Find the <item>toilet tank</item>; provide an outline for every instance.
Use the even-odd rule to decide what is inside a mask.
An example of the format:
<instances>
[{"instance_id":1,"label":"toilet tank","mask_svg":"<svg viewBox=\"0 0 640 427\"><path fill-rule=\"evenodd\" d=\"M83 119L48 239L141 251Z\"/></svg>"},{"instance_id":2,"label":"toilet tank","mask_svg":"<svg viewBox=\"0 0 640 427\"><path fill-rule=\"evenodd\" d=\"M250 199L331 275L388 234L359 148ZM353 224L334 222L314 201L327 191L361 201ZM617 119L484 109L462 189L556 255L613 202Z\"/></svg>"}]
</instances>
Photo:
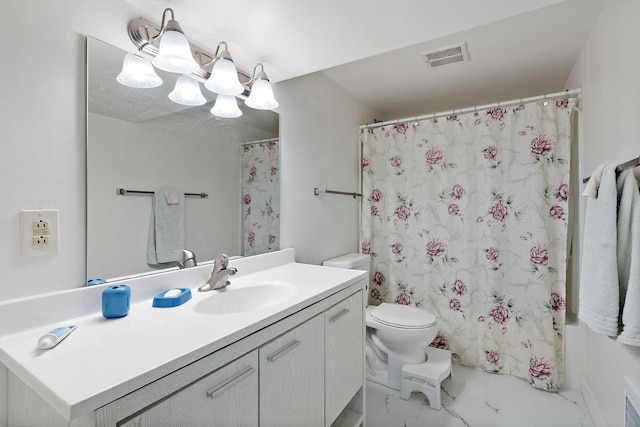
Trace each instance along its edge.
<instances>
[{"instance_id":1,"label":"toilet tank","mask_svg":"<svg viewBox=\"0 0 640 427\"><path fill-rule=\"evenodd\" d=\"M370 255L366 254L354 253L350 253L338 257L327 260L323 262L323 266L334 267L339 268L350 269L363 270L369 272L370 268Z\"/></svg>"},{"instance_id":2,"label":"toilet tank","mask_svg":"<svg viewBox=\"0 0 640 427\"><path fill-rule=\"evenodd\" d=\"M363 270L367 272L367 275L364 293L363 304L366 308L368 302L370 263L370 254L350 253L324 261L322 265L324 266L347 269Z\"/></svg>"}]
</instances>

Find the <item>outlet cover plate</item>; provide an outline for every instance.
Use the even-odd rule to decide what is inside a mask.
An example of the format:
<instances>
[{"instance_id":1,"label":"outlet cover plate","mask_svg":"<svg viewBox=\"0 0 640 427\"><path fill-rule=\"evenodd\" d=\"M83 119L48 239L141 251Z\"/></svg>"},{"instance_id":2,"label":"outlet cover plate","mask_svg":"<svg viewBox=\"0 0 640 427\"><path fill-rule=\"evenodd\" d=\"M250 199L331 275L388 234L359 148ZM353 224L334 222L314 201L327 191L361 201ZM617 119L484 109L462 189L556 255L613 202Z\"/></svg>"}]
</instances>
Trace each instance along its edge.
<instances>
[{"instance_id":1,"label":"outlet cover plate","mask_svg":"<svg viewBox=\"0 0 640 427\"><path fill-rule=\"evenodd\" d=\"M21 226L21 256L27 256L58 253L58 209L39 209L37 210L23 210L20 212ZM43 231L42 238L35 224L42 221L48 225L47 229Z\"/></svg>"}]
</instances>

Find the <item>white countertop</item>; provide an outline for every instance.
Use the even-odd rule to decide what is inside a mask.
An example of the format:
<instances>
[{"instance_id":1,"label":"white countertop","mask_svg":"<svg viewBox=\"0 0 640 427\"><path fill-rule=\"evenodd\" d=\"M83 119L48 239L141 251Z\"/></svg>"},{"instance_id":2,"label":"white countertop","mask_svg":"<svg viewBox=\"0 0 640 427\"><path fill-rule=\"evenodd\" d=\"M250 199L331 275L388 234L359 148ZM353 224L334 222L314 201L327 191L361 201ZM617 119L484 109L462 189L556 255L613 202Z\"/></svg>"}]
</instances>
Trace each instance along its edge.
<instances>
[{"instance_id":1,"label":"white countertop","mask_svg":"<svg viewBox=\"0 0 640 427\"><path fill-rule=\"evenodd\" d=\"M199 267L172 272L170 276L147 277L139 286L142 297L135 298L138 284L135 279L127 281L132 290L132 303L128 316L116 319L105 319L101 312L101 301L97 296L105 286L81 289L86 295L75 292L65 299L55 294L2 306L5 314L23 312L22 316L39 316L32 310L43 310L48 301L57 307L50 307L56 314L42 317L56 322L33 325L34 321L22 323L15 318L15 332L4 331L0 338L0 361L68 420L81 416L234 342L363 279L366 275L363 271L338 269L295 263L292 250L285 250L270 256L260 256L260 266L250 266L252 257L230 262L230 266L238 266L238 274L230 279L232 286L239 288L247 285L275 281L296 284L296 291L290 298L273 306L252 312L219 315L198 313L193 310L199 301L216 296L217 291L198 292L197 287L207 279L212 266ZM168 287L191 287L192 299L179 307L167 308L152 308L152 296ZM79 327L53 349L41 350L37 348L38 338L52 328L76 323ZM72 306L75 300L92 301L93 307L85 308L82 313ZM199 279L189 278L195 285L186 286L176 281L182 275L186 277L195 274ZM168 277L176 284L167 287ZM75 316L66 318L61 314L66 312Z\"/></svg>"}]
</instances>

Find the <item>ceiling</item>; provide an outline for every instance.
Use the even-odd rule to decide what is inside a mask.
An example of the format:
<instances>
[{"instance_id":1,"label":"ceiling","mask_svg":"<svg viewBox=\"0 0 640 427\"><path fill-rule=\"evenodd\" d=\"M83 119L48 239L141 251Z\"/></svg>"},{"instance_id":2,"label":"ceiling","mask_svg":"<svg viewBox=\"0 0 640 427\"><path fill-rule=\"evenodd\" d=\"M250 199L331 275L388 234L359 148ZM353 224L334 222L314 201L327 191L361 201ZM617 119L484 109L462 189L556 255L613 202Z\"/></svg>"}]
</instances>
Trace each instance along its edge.
<instances>
[{"instance_id":1,"label":"ceiling","mask_svg":"<svg viewBox=\"0 0 640 427\"><path fill-rule=\"evenodd\" d=\"M386 120L533 96L569 89L564 86L591 26L605 0L346 0L262 0L258 2L247 0L128 0L147 19L159 24L163 8L172 7L176 19L192 42L212 52L219 41L225 40L238 67L250 72L256 62L262 62L273 83L321 71L381 115L377 119ZM420 56L421 52L457 43L467 41L471 61L429 69Z\"/></svg>"}]
</instances>

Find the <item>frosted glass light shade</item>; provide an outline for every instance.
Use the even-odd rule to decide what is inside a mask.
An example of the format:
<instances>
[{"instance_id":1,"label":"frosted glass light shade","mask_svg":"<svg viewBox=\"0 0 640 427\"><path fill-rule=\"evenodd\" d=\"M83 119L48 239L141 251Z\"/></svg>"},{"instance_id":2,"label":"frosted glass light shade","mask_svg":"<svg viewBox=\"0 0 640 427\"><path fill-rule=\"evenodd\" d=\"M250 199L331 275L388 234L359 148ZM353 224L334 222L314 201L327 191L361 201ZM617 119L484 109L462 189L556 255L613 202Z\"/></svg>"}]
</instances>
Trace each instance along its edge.
<instances>
[{"instance_id":1,"label":"frosted glass light shade","mask_svg":"<svg viewBox=\"0 0 640 427\"><path fill-rule=\"evenodd\" d=\"M210 111L213 115L220 117L227 118L236 118L242 116L242 111L238 107L237 102L235 96L218 94L216 101L213 107Z\"/></svg>"},{"instance_id":2,"label":"frosted glass light shade","mask_svg":"<svg viewBox=\"0 0 640 427\"><path fill-rule=\"evenodd\" d=\"M162 84L162 80L156 73L150 62L144 58L129 52L124 57L122 70L116 78L118 82L126 86L137 88L152 88L160 86Z\"/></svg>"},{"instance_id":3,"label":"frosted glass light shade","mask_svg":"<svg viewBox=\"0 0 640 427\"><path fill-rule=\"evenodd\" d=\"M237 70L232 60L224 58L219 58L214 64L210 77L205 83L205 87L209 90L218 94L225 95L239 95L244 91L244 87L240 83L237 72Z\"/></svg>"},{"instance_id":4,"label":"frosted glass light shade","mask_svg":"<svg viewBox=\"0 0 640 427\"><path fill-rule=\"evenodd\" d=\"M199 64L193 58L189 44L185 36L180 31L165 31L160 40L159 50L158 54L152 61L153 65L158 68L167 71L177 73L192 73L196 71L200 68Z\"/></svg>"},{"instance_id":5,"label":"frosted glass light shade","mask_svg":"<svg viewBox=\"0 0 640 427\"><path fill-rule=\"evenodd\" d=\"M279 104L274 97L272 88L269 80L263 79L259 79L253 83L249 97L245 100L245 104L251 108L265 110L271 110L277 108Z\"/></svg>"},{"instance_id":6,"label":"frosted glass light shade","mask_svg":"<svg viewBox=\"0 0 640 427\"><path fill-rule=\"evenodd\" d=\"M205 104L206 100L202 94L198 82L184 75L180 75L178 78L174 89L168 96L172 101L182 105L193 106L197 106Z\"/></svg>"}]
</instances>

